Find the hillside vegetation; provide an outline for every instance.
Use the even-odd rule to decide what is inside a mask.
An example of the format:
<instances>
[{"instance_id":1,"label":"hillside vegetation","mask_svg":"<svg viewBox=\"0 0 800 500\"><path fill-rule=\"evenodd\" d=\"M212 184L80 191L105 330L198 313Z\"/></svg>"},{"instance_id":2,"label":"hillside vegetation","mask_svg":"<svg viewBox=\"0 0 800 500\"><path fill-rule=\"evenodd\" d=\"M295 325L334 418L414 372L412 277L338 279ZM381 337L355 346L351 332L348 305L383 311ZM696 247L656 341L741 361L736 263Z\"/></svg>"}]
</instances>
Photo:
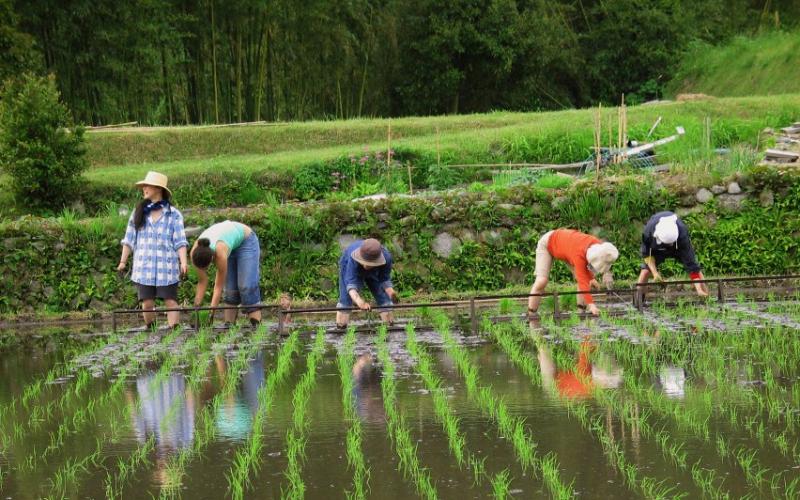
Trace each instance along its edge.
<instances>
[{"instance_id":1,"label":"hillside vegetation","mask_svg":"<svg viewBox=\"0 0 800 500\"><path fill-rule=\"evenodd\" d=\"M722 97L787 94L800 92L800 32L795 31L790 33L773 32L752 38L736 37L726 44L719 46L712 46L706 43L694 43L684 58L673 80L668 86L667 93L673 95L684 93L701 93Z\"/></svg>"}]
</instances>

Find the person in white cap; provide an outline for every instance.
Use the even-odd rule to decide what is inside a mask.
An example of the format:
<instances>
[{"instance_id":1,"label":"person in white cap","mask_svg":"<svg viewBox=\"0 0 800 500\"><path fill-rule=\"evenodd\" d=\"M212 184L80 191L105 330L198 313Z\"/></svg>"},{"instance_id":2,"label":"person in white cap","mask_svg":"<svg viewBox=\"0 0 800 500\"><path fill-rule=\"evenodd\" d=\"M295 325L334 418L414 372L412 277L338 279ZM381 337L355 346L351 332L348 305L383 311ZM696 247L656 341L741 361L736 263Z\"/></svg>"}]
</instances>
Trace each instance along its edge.
<instances>
[{"instance_id":1,"label":"person in white cap","mask_svg":"<svg viewBox=\"0 0 800 500\"><path fill-rule=\"evenodd\" d=\"M339 299L336 307L343 310L337 311L336 320L337 328L343 329L348 325L350 313L349 309L355 305L362 310L371 310L371 305L361 297L359 292L366 284L375 299L379 308L392 305L398 300L391 279L392 265L393 261L390 252L383 247L377 239L356 240L344 250L339 261ZM383 322L389 324L393 323L393 316L390 310L379 310Z\"/></svg>"},{"instance_id":2,"label":"person in white cap","mask_svg":"<svg viewBox=\"0 0 800 500\"><path fill-rule=\"evenodd\" d=\"M652 276L657 282L663 279L657 268L662 263L669 257L680 261L692 280L703 280L703 275L691 242L687 226L677 215L669 211L663 211L652 216L644 227L642 236L641 255L644 260L637 283L646 283ZM708 296L708 290L704 283L694 283L696 293L701 296Z\"/></svg>"},{"instance_id":3,"label":"person in white cap","mask_svg":"<svg viewBox=\"0 0 800 500\"><path fill-rule=\"evenodd\" d=\"M594 315L599 315L599 311L590 293L591 288L601 288L594 276L602 273L605 286L609 288L614 281L609 269L619 256L617 248L609 242L604 242L595 236L570 229L557 229L546 233L539 239L536 250L535 279L530 294L542 294L548 282L553 259L563 260L570 268L577 282L579 292L588 292L577 295L577 301L580 308L586 307ZM537 312L542 296L530 296L528 304L528 312L532 314Z\"/></svg>"},{"instance_id":4,"label":"person in white cap","mask_svg":"<svg viewBox=\"0 0 800 500\"><path fill-rule=\"evenodd\" d=\"M146 175L145 179L135 184L142 188L143 198L137 205L129 219L125 235L121 241L122 249L120 261L117 267L118 272L125 272L129 256L133 253L134 258L131 279L138 287L138 297L142 304L143 314L146 327L151 327L155 320L154 306L156 298L163 299L167 308L178 308L178 284L181 276L186 274L188 265L187 252L188 243L185 235L183 215L171 203L171 191L167 188L168 179L165 175L151 171ZM180 311L167 312L168 325L175 328L180 322Z\"/></svg>"}]
</instances>

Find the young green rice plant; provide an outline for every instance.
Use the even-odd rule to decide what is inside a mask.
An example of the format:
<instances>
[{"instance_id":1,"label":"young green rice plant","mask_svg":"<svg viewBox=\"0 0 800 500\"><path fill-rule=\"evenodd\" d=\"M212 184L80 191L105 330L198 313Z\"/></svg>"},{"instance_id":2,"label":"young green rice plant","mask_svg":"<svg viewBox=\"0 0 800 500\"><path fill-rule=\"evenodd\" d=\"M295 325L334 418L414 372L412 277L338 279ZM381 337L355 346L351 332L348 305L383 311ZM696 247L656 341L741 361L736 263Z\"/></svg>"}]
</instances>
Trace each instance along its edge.
<instances>
[{"instance_id":1,"label":"young green rice plant","mask_svg":"<svg viewBox=\"0 0 800 500\"><path fill-rule=\"evenodd\" d=\"M353 471L353 484L351 489L345 492L348 499L361 500L366 498L369 488L369 468L367 468L363 452L362 441L363 433L360 420L355 410L356 402L353 395L354 383L352 368L355 362L354 347L356 340L355 330L352 326L348 330L341 349L337 355L337 365L340 377L342 390L342 397L345 421L349 422L346 438L346 450L348 465Z\"/></svg>"},{"instance_id":2,"label":"young green rice plant","mask_svg":"<svg viewBox=\"0 0 800 500\"><path fill-rule=\"evenodd\" d=\"M378 358L383 367L381 386L383 394L383 402L387 420L388 433L394 447L399 460L399 467L405 477L412 480L419 496L429 499L438 498L438 494L427 470L420 465L414 444L403 415L397 410L396 395L397 390L395 377L394 364L390 356L387 343L387 330L384 324L378 330L376 341L378 353Z\"/></svg>"},{"instance_id":3,"label":"young green rice plant","mask_svg":"<svg viewBox=\"0 0 800 500\"><path fill-rule=\"evenodd\" d=\"M267 378L264 385L259 389L257 396L259 404L258 409L253 419L253 425L249 439L246 445L237 450L230 469L226 475L229 486L229 494L236 499L244 498L246 492L252 486L251 475L257 473L260 463L264 437L264 429L269 412L272 408L277 390L289 374L292 365L293 355L298 349L298 335L295 330L281 349L274 369ZM322 353L319 349L324 349L324 343L318 340L315 344L314 350L309 357L309 370L315 373L316 365L318 359ZM307 398L308 388L314 381L313 375L308 378L300 394L302 398ZM298 446L302 443L294 443ZM318 337L322 337L318 332Z\"/></svg>"},{"instance_id":4,"label":"young green rice plant","mask_svg":"<svg viewBox=\"0 0 800 500\"><path fill-rule=\"evenodd\" d=\"M445 350L449 357L454 360L459 372L464 379L469 397L476 402L481 411L495 422L501 435L512 443L519 462L525 470L530 470L538 476L542 472L542 462L536 453L537 445L525 428L524 421L518 417L512 416L506 404L494 396L490 388L480 386L477 367L469 358L467 351L456 342L450 330L450 320L443 313L434 313L434 320L437 332L441 335L444 341ZM558 472L543 477L545 484L553 495L558 498L567 498L575 495L571 483L565 483Z\"/></svg>"},{"instance_id":5,"label":"young green rice plant","mask_svg":"<svg viewBox=\"0 0 800 500\"><path fill-rule=\"evenodd\" d=\"M511 497L510 491L511 481L510 472L506 469L491 477L492 493L493 498L500 500L504 500Z\"/></svg>"},{"instance_id":6,"label":"young green rice plant","mask_svg":"<svg viewBox=\"0 0 800 500\"><path fill-rule=\"evenodd\" d=\"M285 475L288 480L288 485L286 489L282 489L282 498L299 499L304 498L305 486L302 477L302 467L305 460L305 445L307 441L307 429L308 425L307 410L311 393L316 383L316 367L321 360L325 350L324 335L324 329L320 328L317 332L313 349L307 360L307 370L298 383L293 394L293 428L289 430L287 437L287 457L288 463Z\"/></svg>"}]
</instances>

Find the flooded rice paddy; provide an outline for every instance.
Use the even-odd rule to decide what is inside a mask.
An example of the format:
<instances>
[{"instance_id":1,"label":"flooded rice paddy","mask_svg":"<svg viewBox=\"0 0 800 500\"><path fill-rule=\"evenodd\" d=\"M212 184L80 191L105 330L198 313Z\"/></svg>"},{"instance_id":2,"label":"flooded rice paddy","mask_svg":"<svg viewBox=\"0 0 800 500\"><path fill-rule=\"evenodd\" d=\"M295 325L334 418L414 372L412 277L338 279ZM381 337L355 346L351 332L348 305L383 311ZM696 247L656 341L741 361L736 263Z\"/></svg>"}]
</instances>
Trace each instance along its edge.
<instances>
[{"instance_id":1,"label":"flooded rice paddy","mask_svg":"<svg viewBox=\"0 0 800 500\"><path fill-rule=\"evenodd\" d=\"M456 328L462 322L432 309L402 320L408 325L375 332L319 333L307 325L280 336L268 325L256 330L242 328L63 336L59 342L42 340L4 349L0 357L0 488L3 498L348 498L637 498L771 498L800 496L800 306L797 302L741 303L661 308L591 319L523 319L521 306L507 303L502 311L488 311L475 336ZM512 321L491 321L501 312Z\"/></svg>"}]
</instances>

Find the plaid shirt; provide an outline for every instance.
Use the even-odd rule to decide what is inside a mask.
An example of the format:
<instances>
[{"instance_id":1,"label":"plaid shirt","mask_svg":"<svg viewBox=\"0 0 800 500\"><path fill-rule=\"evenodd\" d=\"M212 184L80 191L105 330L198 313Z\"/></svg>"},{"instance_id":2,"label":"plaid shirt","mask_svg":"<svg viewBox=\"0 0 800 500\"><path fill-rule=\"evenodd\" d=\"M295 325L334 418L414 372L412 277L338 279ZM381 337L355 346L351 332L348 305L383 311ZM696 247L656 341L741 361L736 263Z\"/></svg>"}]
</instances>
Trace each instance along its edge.
<instances>
[{"instance_id":1,"label":"plaid shirt","mask_svg":"<svg viewBox=\"0 0 800 500\"><path fill-rule=\"evenodd\" d=\"M184 229L183 215L171 205L168 209L164 209L160 219L154 223L146 216L144 225L137 233L134 223L134 214L132 213L127 225L126 234L120 243L133 249L133 269L131 279L134 283L151 286L166 286L179 282L180 263L177 250L182 247L188 245Z\"/></svg>"}]
</instances>

